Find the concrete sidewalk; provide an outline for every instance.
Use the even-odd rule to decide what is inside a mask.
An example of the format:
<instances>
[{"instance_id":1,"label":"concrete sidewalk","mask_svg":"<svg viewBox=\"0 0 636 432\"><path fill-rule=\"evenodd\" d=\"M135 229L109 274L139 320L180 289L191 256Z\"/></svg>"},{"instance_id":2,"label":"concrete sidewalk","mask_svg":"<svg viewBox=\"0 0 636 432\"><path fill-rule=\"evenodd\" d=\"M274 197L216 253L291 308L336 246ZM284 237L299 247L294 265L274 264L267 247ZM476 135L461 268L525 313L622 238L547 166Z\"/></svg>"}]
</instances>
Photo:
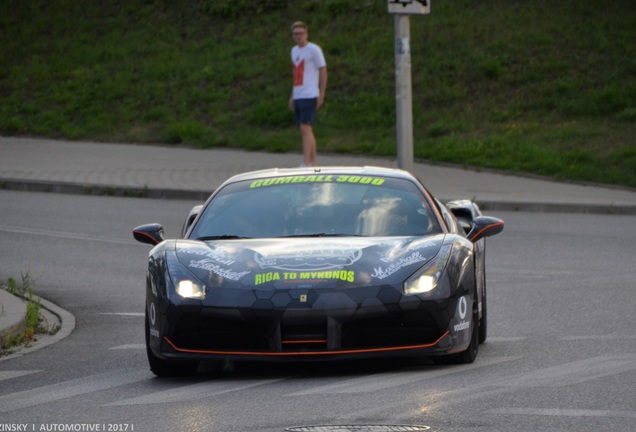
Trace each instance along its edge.
<instances>
[{"instance_id":1,"label":"concrete sidewalk","mask_svg":"<svg viewBox=\"0 0 636 432\"><path fill-rule=\"evenodd\" d=\"M27 191L39 191L93 195L143 196L154 198L205 200L213 190L229 177L242 172L275 167L282 168L299 166L301 154L276 154L224 149L203 150L157 146L73 142L43 139L0 138L0 189ZM413 171L440 200L473 199L485 210L504 210L569 212L636 215L636 190L558 182L542 179L416 162ZM5 329L20 331L26 310L23 302L0 289L0 335ZM319 162L324 166L345 165L370 165L396 168L397 164L394 159L347 155L320 155Z\"/></svg>"},{"instance_id":2,"label":"concrete sidewalk","mask_svg":"<svg viewBox=\"0 0 636 432\"><path fill-rule=\"evenodd\" d=\"M0 189L41 191L98 195L120 195L203 200L223 181L233 175L246 171L276 167L280 168L297 167L301 161L301 154L277 154L225 149L212 149L204 150L156 146L73 142L42 139L0 138ZM559 182L528 176L505 175L494 172L415 162L414 174L420 178L433 194L442 200L472 198L486 210L507 210L624 214L636 214L636 190ZM394 159L349 155L319 154L320 165L372 165L396 168L397 164Z\"/></svg>"}]
</instances>

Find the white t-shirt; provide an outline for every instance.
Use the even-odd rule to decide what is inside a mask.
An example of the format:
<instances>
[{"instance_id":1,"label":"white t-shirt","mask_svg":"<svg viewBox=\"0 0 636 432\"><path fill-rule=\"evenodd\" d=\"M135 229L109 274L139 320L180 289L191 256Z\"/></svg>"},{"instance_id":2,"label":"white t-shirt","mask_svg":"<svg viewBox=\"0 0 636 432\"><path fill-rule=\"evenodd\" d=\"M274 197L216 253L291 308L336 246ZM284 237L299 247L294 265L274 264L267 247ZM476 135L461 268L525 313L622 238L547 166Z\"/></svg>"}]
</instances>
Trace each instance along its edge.
<instances>
[{"instance_id":1,"label":"white t-shirt","mask_svg":"<svg viewBox=\"0 0 636 432\"><path fill-rule=\"evenodd\" d=\"M306 99L317 98L319 95L319 68L326 67L326 62L321 48L317 45L310 42L304 47L295 46L291 49L291 57L293 68L293 99Z\"/></svg>"}]
</instances>

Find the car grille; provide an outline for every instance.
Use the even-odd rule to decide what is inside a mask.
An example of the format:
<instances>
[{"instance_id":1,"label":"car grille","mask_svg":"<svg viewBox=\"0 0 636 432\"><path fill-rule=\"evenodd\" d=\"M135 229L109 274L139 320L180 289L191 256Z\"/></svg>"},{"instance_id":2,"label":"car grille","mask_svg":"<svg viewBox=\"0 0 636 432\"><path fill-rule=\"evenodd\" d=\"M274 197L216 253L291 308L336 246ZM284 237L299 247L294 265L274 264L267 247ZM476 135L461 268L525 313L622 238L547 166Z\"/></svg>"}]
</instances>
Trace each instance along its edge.
<instances>
[{"instance_id":1,"label":"car grille","mask_svg":"<svg viewBox=\"0 0 636 432\"><path fill-rule=\"evenodd\" d=\"M442 334L432 321L426 317L416 320L401 316L388 318L358 320L343 324L342 333L342 349L376 348L400 346L419 345L434 343Z\"/></svg>"},{"instance_id":2,"label":"car grille","mask_svg":"<svg viewBox=\"0 0 636 432\"><path fill-rule=\"evenodd\" d=\"M342 350L371 349L424 345L434 343L443 333L426 314L418 314L416 318L403 316L354 320L339 324L328 326L326 317L315 323L302 324L295 323L289 324L275 320L243 321L227 319L213 319L205 317L185 318L181 319L174 334L171 338L174 345L182 349L208 351L275 352L297 353Z\"/></svg>"},{"instance_id":3,"label":"car grille","mask_svg":"<svg viewBox=\"0 0 636 432\"><path fill-rule=\"evenodd\" d=\"M269 324L265 322L248 322L229 320L214 320L206 318L188 318L180 321L173 339L174 344L181 348L197 350L234 350L267 351L273 348L270 344L272 338Z\"/></svg>"}]
</instances>

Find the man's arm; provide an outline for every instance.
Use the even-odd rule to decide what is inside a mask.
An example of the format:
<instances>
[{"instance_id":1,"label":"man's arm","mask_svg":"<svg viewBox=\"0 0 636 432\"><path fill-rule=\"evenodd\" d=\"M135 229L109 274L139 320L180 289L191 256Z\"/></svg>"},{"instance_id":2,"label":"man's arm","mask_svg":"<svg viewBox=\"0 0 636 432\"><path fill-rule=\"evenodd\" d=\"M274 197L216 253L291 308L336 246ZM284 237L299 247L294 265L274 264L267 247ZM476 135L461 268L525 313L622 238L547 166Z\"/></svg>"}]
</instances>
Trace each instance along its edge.
<instances>
[{"instance_id":1,"label":"man's arm","mask_svg":"<svg viewBox=\"0 0 636 432\"><path fill-rule=\"evenodd\" d=\"M319 68L319 95L316 108L320 108L324 102L326 92L328 75L326 66Z\"/></svg>"}]
</instances>

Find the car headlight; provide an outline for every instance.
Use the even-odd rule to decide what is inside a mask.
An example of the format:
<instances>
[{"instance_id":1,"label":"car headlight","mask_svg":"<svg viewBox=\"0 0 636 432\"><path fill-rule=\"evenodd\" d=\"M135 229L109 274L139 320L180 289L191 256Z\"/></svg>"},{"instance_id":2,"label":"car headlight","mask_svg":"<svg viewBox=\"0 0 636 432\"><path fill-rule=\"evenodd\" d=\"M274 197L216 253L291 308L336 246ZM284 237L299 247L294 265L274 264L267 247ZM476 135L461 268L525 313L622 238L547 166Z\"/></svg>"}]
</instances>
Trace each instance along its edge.
<instances>
[{"instance_id":1,"label":"car headlight","mask_svg":"<svg viewBox=\"0 0 636 432\"><path fill-rule=\"evenodd\" d=\"M435 289L447 263L452 249L452 245L442 245L437 255L411 276L404 282L403 289L405 295L425 294Z\"/></svg>"},{"instance_id":2,"label":"car headlight","mask_svg":"<svg viewBox=\"0 0 636 432\"><path fill-rule=\"evenodd\" d=\"M166 258L168 265L168 271L174 287L177 294L183 298L204 299L206 295L206 286L197 279L186 267L179 262L176 253L173 251L166 251Z\"/></svg>"},{"instance_id":3,"label":"car headlight","mask_svg":"<svg viewBox=\"0 0 636 432\"><path fill-rule=\"evenodd\" d=\"M205 286L199 283L195 282L191 280L180 280L176 286L176 293L185 298L205 298Z\"/></svg>"}]
</instances>

